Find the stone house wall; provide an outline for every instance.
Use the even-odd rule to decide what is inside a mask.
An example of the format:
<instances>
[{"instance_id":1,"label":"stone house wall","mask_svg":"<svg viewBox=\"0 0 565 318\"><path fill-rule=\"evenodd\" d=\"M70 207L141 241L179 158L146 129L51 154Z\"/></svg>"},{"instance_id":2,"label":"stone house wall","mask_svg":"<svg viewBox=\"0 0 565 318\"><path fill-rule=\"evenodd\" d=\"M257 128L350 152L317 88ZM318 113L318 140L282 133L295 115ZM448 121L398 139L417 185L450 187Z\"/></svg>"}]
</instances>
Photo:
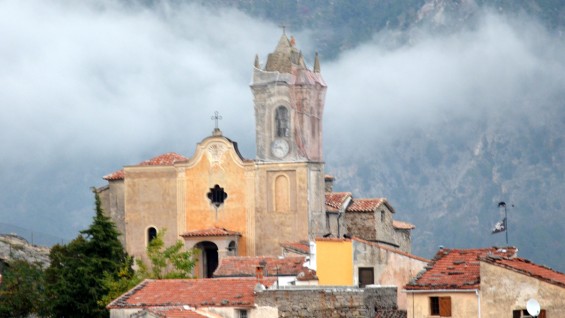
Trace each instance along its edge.
<instances>
[{"instance_id":1,"label":"stone house wall","mask_svg":"<svg viewBox=\"0 0 565 318\"><path fill-rule=\"evenodd\" d=\"M339 317L347 317L356 318L375 317L376 313L395 313L405 317L405 312L397 311L396 300L396 295L397 291L395 287L380 287L360 289L356 288L338 287L310 287L312 288L301 287L301 288L266 290L257 293L255 300L258 306L278 308L278 317L330 318Z\"/></svg>"},{"instance_id":2,"label":"stone house wall","mask_svg":"<svg viewBox=\"0 0 565 318\"><path fill-rule=\"evenodd\" d=\"M526 309L526 304L528 300L534 298L539 302L541 309L546 310L547 317L562 317L565 312L565 287L561 287L541 280L536 278L494 265L484 262L480 262L481 286L481 314L485 317L499 317L510 316L513 310Z\"/></svg>"}]
</instances>

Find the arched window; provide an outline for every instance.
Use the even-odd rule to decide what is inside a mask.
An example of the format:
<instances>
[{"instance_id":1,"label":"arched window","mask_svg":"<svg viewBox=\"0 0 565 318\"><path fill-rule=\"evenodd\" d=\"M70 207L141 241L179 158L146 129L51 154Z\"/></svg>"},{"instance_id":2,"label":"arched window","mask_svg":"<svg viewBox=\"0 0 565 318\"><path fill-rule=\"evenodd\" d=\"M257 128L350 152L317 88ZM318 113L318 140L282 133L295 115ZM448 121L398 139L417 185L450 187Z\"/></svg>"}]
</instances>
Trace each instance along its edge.
<instances>
[{"instance_id":1,"label":"arched window","mask_svg":"<svg viewBox=\"0 0 565 318\"><path fill-rule=\"evenodd\" d=\"M153 227L149 227L147 230L147 243L149 244L150 242L156 238L157 234L157 229Z\"/></svg>"},{"instance_id":2,"label":"arched window","mask_svg":"<svg viewBox=\"0 0 565 318\"><path fill-rule=\"evenodd\" d=\"M237 254L237 248L236 243L235 241L231 241L228 246L227 249L229 257L230 256L236 256Z\"/></svg>"},{"instance_id":3,"label":"arched window","mask_svg":"<svg viewBox=\"0 0 565 318\"><path fill-rule=\"evenodd\" d=\"M276 126L276 133L277 137L288 137L289 135L289 119L288 110L287 108L283 106L279 106L276 110L275 118Z\"/></svg>"}]
</instances>

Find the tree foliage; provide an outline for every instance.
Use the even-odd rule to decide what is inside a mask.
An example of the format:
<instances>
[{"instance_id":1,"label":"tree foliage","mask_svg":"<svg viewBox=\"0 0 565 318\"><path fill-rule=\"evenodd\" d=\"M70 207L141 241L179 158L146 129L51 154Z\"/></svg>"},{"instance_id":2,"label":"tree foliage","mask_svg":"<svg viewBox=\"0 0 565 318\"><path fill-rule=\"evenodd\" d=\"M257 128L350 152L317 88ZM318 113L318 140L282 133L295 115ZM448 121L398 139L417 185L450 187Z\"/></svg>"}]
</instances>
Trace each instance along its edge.
<instances>
[{"instance_id":1,"label":"tree foliage","mask_svg":"<svg viewBox=\"0 0 565 318\"><path fill-rule=\"evenodd\" d=\"M104 276L104 283L108 291L107 296L102 299L99 303L106 305L121 295L134 287L145 279L169 279L192 278L192 271L196 262L193 256L193 252L183 250L183 242L179 240L173 246L165 247L164 240L162 240L167 230L163 229L157 235L148 245L147 252L149 265L140 259L135 260L139 270L132 274L129 270L130 267L123 268L120 272L117 278L110 275Z\"/></svg>"},{"instance_id":2,"label":"tree foliage","mask_svg":"<svg viewBox=\"0 0 565 318\"><path fill-rule=\"evenodd\" d=\"M137 260L140 274L144 276L144 278L161 279L184 278L191 278L195 262L192 251L183 250L184 243L179 240L173 246L165 247L163 238L167 230L163 229L157 235L148 245L147 250L147 254L151 265L148 266L140 260Z\"/></svg>"},{"instance_id":3,"label":"tree foliage","mask_svg":"<svg viewBox=\"0 0 565 318\"><path fill-rule=\"evenodd\" d=\"M23 260L16 260L11 262L4 272L0 286L0 317L8 317L12 318L27 317L32 314L42 315L45 301L44 292L44 272L40 265L29 263Z\"/></svg>"},{"instance_id":4,"label":"tree foliage","mask_svg":"<svg viewBox=\"0 0 565 318\"><path fill-rule=\"evenodd\" d=\"M55 245L50 252L51 266L47 269L46 274L48 309L51 316L60 317L99 317L108 316L108 313L101 301L110 291L104 283L105 277L111 277L117 280L124 272L133 277L133 272L131 268L132 260L123 249L118 239L119 234L113 222L103 214L99 197L94 190L95 196L96 214L93 219L93 223L76 238L67 245Z\"/></svg>"}]
</instances>

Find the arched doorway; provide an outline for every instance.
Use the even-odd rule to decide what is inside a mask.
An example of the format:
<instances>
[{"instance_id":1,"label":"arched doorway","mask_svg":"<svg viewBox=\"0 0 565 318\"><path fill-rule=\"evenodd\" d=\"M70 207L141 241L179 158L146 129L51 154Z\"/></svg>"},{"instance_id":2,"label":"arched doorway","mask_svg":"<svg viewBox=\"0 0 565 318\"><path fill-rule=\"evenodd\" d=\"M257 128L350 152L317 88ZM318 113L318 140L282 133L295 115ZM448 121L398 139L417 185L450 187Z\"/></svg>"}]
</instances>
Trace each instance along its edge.
<instances>
[{"instance_id":1,"label":"arched doorway","mask_svg":"<svg viewBox=\"0 0 565 318\"><path fill-rule=\"evenodd\" d=\"M218 266L218 248L216 244L212 242L208 241L203 241L205 242L200 242L194 246L200 250L200 262L199 267L202 278L211 278L214 272Z\"/></svg>"}]
</instances>

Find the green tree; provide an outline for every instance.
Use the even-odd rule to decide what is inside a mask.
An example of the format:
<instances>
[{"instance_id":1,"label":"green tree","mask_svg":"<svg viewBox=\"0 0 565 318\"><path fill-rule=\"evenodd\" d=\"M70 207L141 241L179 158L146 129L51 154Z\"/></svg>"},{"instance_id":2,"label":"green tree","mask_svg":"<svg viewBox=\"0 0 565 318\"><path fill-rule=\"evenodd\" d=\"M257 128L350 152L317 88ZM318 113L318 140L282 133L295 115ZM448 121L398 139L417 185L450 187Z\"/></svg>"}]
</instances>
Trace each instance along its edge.
<instances>
[{"instance_id":1,"label":"green tree","mask_svg":"<svg viewBox=\"0 0 565 318\"><path fill-rule=\"evenodd\" d=\"M44 272L39 264L32 264L22 260L11 261L3 274L2 284L0 284L0 317L9 317L13 318L26 317L32 314L42 315L44 306Z\"/></svg>"},{"instance_id":2,"label":"green tree","mask_svg":"<svg viewBox=\"0 0 565 318\"><path fill-rule=\"evenodd\" d=\"M193 251L187 251L183 250L183 242L179 240L172 246L166 247L163 240L166 230L162 229L157 235L148 245L147 249L147 253L150 264L149 265L139 259L136 260L138 270L132 274L129 266L123 267L117 278L111 275L105 275L104 279L104 283L109 293L101 299L100 304L105 306L121 295L134 287L145 279L159 279L192 278L192 271L196 262L193 256Z\"/></svg>"},{"instance_id":3,"label":"green tree","mask_svg":"<svg viewBox=\"0 0 565 318\"><path fill-rule=\"evenodd\" d=\"M185 278L192 278L192 273L195 263L192 251L187 251L183 249L184 243L179 240L173 246L165 247L163 238L166 232L166 229L159 231L156 237L148 244L147 253L150 263L149 267L140 260L137 260L137 264L140 269L139 271L145 278L160 279Z\"/></svg>"},{"instance_id":4,"label":"green tree","mask_svg":"<svg viewBox=\"0 0 565 318\"><path fill-rule=\"evenodd\" d=\"M51 265L46 271L48 306L50 315L56 317L103 317L109 315L101 301L110 291L104 283L105 277L110 276L117 280L122 275L124 270L132 277L134 272L131 268L132 260L123 249L118 239L119 234L113 222L103 214L99 197L94 189L95 197L96 214L91 225L67 245L57 245L52 248L50 255Z\"/></svg>"}]
</instances>

